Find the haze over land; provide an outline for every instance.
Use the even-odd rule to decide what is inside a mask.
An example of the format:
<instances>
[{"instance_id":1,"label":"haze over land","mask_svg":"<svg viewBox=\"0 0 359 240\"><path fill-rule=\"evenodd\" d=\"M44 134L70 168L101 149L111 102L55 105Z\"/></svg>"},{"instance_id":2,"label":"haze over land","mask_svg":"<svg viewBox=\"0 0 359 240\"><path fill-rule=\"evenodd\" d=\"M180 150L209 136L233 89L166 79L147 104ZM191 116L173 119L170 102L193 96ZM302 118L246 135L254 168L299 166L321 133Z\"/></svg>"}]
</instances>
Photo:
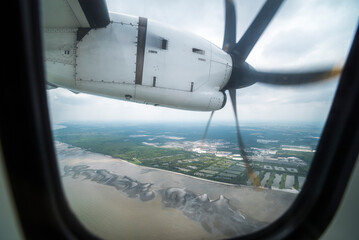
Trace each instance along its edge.
<instances>
[{"instance_id":1,"label":"haze over land","mask_svg":"<svg viewBox=\"0 0 359 240\"><path fill-rule=\"evenodd\" d=\"M209 131L205 142L201 141L203 128L197 125L188 125L182 126L175 124L139 124L135 125L123 124L108 124L67 124L67 127L55 131L55 138L60 141L92 151L123 159L135 164L145 166L177 172L210 180L245 185L250 185L244 163L239 151L235 130L233 126L222 125L212 126ZM243 126L241 130L246 146L246 151L251 161L252 168L261 181L263 187L271 188L299 190L302 186L316 148L321 129L317 126L305 125L262 125Z\"/></svg>"}]
</instances>

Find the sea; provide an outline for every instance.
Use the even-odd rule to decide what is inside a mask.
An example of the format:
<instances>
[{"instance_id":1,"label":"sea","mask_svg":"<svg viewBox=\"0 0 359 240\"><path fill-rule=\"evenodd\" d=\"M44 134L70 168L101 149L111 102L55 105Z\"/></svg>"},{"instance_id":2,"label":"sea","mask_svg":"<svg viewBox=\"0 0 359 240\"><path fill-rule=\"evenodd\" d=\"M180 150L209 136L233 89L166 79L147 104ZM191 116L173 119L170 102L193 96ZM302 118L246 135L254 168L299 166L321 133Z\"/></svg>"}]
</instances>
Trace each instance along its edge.
<instances>
[{"instance_id":1,"label":"sea","mask_svg":"<svg viewBox=\"0 0 359 240\"><path fill-rule=\"evenodd\" d=\"M217 182L189 176L179 173L135 165L120 159L96 153L58 141L54 144L57 152L58 165L64 191L68 204L79 220L89 231L103 239L220 239L241 236L261 229L277 219L287 210L297 195L296 193Z\"/></svg>"}]
</instances>

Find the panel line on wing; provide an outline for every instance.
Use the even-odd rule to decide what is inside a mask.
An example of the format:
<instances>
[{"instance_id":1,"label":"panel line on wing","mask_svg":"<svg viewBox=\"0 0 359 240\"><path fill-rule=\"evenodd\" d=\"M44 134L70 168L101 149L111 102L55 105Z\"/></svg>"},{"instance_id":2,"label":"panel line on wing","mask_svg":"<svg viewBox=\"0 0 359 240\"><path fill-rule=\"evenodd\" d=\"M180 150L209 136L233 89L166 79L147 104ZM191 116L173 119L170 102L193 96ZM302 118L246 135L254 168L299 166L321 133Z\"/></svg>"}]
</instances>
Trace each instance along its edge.
<instances>
[{"instance_id":1,"label":"panel line on wing","mask_svg":"<svg viewBox=\"0 0 359 240\"><path fill-rule=\"evenodd\" d=\"M138 33L137 46L136 65L136 71L135 84L142 85L143 68L144 64L145 46L146 42L147 24L147 18L139 17Z\"/></svg>"}]
</instances>

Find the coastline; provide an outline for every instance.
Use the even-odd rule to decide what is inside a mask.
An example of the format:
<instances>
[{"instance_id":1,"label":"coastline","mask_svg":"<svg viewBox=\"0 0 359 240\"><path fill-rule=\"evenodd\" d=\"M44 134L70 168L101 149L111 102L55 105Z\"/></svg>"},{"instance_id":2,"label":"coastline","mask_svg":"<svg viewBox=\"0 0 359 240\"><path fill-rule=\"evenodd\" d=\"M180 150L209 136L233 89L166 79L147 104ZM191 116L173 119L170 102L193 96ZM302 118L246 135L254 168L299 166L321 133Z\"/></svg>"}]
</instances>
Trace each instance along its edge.
<instances>
[{"instance_id":1,"label":"coastline","mask_svg":"<svg viewBox=\"0 0 359 240\"><path fill-rule=\"evenodd\" d=\"M129 177L135 185L144 186L150 186L150 190L155 193L154 200L162 199L162 207L157 206L157 211L162 211L169 207L181 212L182 215L189 221L193 221L199 223L196 216L191 213L196 212L198 208L192 208L191 200L196 207L199 201L204 201L201 205L205 207L199 215L207 216L206 204L208 203L220 206L220 212L226 212L226 209L231 208L240 214L235 219L243 217L245 222L259 228L277 219L280 215L286 211L295 198L297 194L263 188L255 188L247 186L218 182L161 169L137 165L119 158L114 158L110 156L92 152L88 150L72 146L58 141L57 147L58 154L58 161L62 178L68 183L72 181L85 183L92 181L91 186L98 184L95 188L104 189L113 188L110 192L116 192L132 201L147 204L153 200L146 202L141 201L140 197L132 197L126 192L116 191L117 184L113 185L111 180L103 180L102 176L115 177L120 180ZM100 175L87 177L81 172L77 172L77 177L66 175L66 168L75 168L77 167L95 173ZM210 229L206 223L201 223L205 229L220 234L213 223L214 216L204 218L209 221ZM81 195L81 191L87 190L79 188L77 192L73 190L72 194L76 194ZM243 226L243 230L236 230L237 234L243 231L249 231L248 227ZM188 196L191 201L183 201L178 199L188 199ZM108 201L106 198L101 201ZM218 215L222 217L227 215ZM87 191L83 194L88 194Z\"/></svg>"},{"instance_id":2,"label":"coastline","mask_svg":"<svg viewBox=\"0 0 359 240\"><path fill-rule=\"evenodd\" d=\"M163 171L168 173L175 174L185 177L187 177L199 180L210 182L218 184L221 184L229 186L236 186L252 188L252 187L244 185L237 184L233 184L216 181L202 178L189 175L182 173L171 171L163 169L150 167L139 165L132 163L123 159L117 158L111 157L113 156L105 155L108 156L115 160L119 160L130 164L139 167L146 168L150 170Z\"/></svg>"},{"instance_id":3,"label":"coastline","mask_svg":"<svg viewBox=\"0 0 359 240\"><path fill-rule=\"evenodd\" d=\"M72 147L81 149L81 150L93 153L100 154L109 158L129 164L138 167L145 168L150 170L161 171L168 173L175 174L185 177L193 178L194 179L208 182L217 184L221 184L227 186L237 187L246 188L253 190L257 190L259 191L264 190L268 190L286 192L297 194L300 192L294 189L289 189L271 188L271 189L263 187L264 186L256 187L240 184L234 184L217 181L212 180L198 177L177 172L167 170L158 168L151 167L140 165L135 164L123 159L114 157L110 155L103 154L94 152L91 152L90 150L78 147L73 146L69 144L68 145ZM64 142L59 142L62 143ZM68 143L63 143L66 144Z\"/></svg>"},{"instance_id":4,"label":"coastline","mask_svg":"<svg viewBox=\"0 0 359 240\"><path fill-rule=\"evenodd\" d=\"M264 186L257 187L239 184L234 184L217 181L207 179L181 173L167 170L156 168L139 165L130 162L123 159L117 158L115 158L109 155L104 155L116 160L122 161L135 166L150 169L150 170L163 171L168 173L175 174L185 177L193 178L194 179L208 182L212 183L225 185L228 186L246 188L259 191L264 190L278 191L291 193L296 194L300 193L298 192L300 191L293 189L289 189L271 188L271 189L263 187Z\"/></svg>"}]
</instances>

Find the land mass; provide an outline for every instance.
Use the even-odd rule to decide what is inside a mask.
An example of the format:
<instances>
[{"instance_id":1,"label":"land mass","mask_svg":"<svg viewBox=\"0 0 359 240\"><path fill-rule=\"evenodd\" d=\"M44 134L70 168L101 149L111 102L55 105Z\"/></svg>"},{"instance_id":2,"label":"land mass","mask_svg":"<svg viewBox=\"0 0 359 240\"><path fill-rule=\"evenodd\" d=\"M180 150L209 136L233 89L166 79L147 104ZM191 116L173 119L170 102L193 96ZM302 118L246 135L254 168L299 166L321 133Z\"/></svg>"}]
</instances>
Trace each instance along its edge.
<instances>
[{"instance_id":1,"label":"land mass","mask_svg":"<svg viewBox=\"0 0 359 240\"><path fill-rule=\"evenodd\" d=\"M181 127L174 125L147 125L135 126L117 125L65 124L65 128L58 129L54 133L56 140L97 153L108 155L114 158L119 158L138 165L176 172L209 180L234 184L251 185L248 176L243 159L239 153L234 128L230 126L215 126L210 129L206 142L201 141L202 128L194 127ZM246 145L246 151L253 169L261 181L261 187L296 191L300 190L303 185L315 151L321 129L315 127L281 126L259 126L242 127L242 132Z\"/></svg>"}]
</instances>

